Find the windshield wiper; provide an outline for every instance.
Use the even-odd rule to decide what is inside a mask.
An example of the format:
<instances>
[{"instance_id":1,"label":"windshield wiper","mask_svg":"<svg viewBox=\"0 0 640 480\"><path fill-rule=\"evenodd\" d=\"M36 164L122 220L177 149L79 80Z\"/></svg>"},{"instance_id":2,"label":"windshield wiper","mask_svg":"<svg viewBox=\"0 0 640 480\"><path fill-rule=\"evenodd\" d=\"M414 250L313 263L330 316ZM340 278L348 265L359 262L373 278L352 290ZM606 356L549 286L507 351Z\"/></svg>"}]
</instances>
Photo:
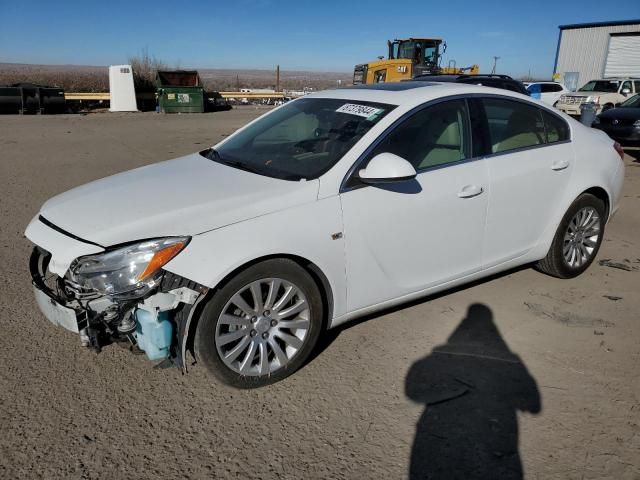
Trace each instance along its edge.
<instances>
[{"instance_id":1,"label":"windshield wiper","mask_svg":"<svg viewBox=\"0 0 640 480\"><path fill-rule=\"evenodd\" d=\"M227 159L223 159L218 153L217 156L218 160L222 163L245 171L262 175L266 175L264 171L246 164L246 163L236 160Z\"/></svg>"},{"instance_id":2,"label":"windshield wiper","mask_svg":"<svg viewBox=\"0 0 640 480\"><path fill-rule=\"evenodd\" d=\"M264 176L279 178L285 180L292 180L297 181L305 177L300 176L270 169L266 170L251 166L244 162L223 157L217 150L211 148L200 153L207 159L239 169Z\"/></svg>"},{"instance_id":3,"label":"windshield wiper","mask_svg":"<svg viewBox=\"0 0 640 480\"><path fill-rule=\"evenodd\" d=\"M202 155L202 156L210 160L221 161L221 157L218 151L213 148L209 148L199 153Z\"/></svg>"},{"instance_id":4,"label":"windshield wiper","mask_svg":"<svg viewBox=\"0 0 640 480\"><path fill-rule=\"evenodd\" d=\"M203 156L211 160L224 164L235 167L236 168L254 173L263 174L263 172L240 161L223 158L218 151L213 148L211 148L203 152Z\"/></svg>"},{"instance_id":5,"label":"windshield wiper","mask_svg":"<svg viewBox=\"0 0 640 480\"><path fill-rule=\"evenodd\" d=\"M219 163L242 170L266 177L274 177L283 180L291 180L295 181L302 180L304 177L297 175L270 168L266 169L261 169L237 160L233 160L222 156L216 149L211 148L199 153L204 157Z\"/></svg>"}]
</instances>

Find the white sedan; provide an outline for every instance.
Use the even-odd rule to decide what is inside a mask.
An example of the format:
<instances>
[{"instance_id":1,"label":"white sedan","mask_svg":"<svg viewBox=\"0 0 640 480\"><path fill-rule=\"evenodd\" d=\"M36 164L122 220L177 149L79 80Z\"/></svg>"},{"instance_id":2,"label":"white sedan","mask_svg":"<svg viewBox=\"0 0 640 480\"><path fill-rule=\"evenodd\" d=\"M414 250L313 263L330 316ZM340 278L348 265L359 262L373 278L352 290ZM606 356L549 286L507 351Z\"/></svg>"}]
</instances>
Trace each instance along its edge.
<instances>
[{"instance_id":1,"label":"white sedan","mask_svg":"<svg viewBox=\"0 0 640 480\"><path fill-rule=\"evenodd\" d=\"M354 318L524 264L532 264L545 273L562 278L576 277L587 269L600 249L606 223L617 210L624 176L623 151L606 136L520 94L473 85L405 82L331 90L309 95L275 109L203 152L129 171L76 188L48 200L26 229L26 236L36 245L30 264L37 302L47 319L77 333L83 345L98 350L112 342L125 342L153 360L170 362L184 369L191 354L222 382L247 389L282 380L304 364L323 331Z\"/></svg>"}]
</instances>

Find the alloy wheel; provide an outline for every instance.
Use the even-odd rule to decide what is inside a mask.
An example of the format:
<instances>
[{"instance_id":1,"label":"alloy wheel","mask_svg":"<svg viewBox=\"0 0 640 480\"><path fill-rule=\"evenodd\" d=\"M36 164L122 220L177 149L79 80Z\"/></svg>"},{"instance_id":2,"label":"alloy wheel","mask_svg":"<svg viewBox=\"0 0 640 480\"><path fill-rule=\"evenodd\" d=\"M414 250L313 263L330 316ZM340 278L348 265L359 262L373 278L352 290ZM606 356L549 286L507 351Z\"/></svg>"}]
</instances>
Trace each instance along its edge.
<instances>
[{"instance_id":1,"label":"alloy wheel","mask_svg":"<svg viewBox=\"0 0 640 480\"><path fill-rule=\"evenodd\" d=\"M271 374L287 365L302 348L310 328L310 306L305 294L297 285L280 278L266 278L254 281L238 290L225 305L217 321L215 336L215 343L219 356L227 367L239 374L250 376L262 376Z\"/></svg>"},{"instance_id":2,"label":"alloy wheel","mask_svg":"<svg viewBox=\"0 0 640 480\"><path fill-rule=\"evenodd\" d=\"M564 236L563 247L563 254L565 261L570 268L579 268L591 259L598 244L601 228L600 221L600 216L595 208L588 206L579 210L570 221Z\"/></svg>"}]
</instances>

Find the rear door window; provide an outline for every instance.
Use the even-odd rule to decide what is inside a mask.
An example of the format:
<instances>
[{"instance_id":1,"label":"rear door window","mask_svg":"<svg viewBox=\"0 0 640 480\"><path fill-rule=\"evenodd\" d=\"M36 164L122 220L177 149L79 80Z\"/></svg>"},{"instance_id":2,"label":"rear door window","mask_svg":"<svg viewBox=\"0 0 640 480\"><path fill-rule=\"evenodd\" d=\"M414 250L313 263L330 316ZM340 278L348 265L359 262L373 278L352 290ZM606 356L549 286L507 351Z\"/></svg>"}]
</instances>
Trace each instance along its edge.
<instances>
[{"instance_id":1,"label":"rear door window","mask_svg":"<svg viewBox=\"0 0 640 480\"><path fill-rule=\"evenodd\" d=\"M490 153L497 153L545 144L546 136L541 110L537 107L516 101L496 98L486 98L482 100L487 121L490 140Z\"/></svg>"},{"instance_id":2,"label":"rear door window","mask_svg":"<svg viewBox=\"0 0 640 480\"><path fill-rule=\"evenodd\" d=\"M506 81L503 85L503 88L507 90L512 91L519 93L523 93L522 89L516 84Z\"/></svg>"},{"instance_id":3,"label":"rear door window","mask_svg":"<svg viewBox=\"0 0 640 480\"><path fill-rule=\"evenodd\" d=\"M562 88L560 85L556 84L548 83L550 84L543 84L541 85L541 89L542 93L553 93L558 92L562 90Z\"/></svg>"},{"instance_id":4,"label":"rear door window","mask_svg":"<svg viewBox=\"0 0 640 480\"><path fill-rule=\"evenodd\" d=\"M544 110L541 110L546 132L546 143L553 143L569 140L569 128L567 123L559 117L551 113Z\"/></svg>"}]
</instances>

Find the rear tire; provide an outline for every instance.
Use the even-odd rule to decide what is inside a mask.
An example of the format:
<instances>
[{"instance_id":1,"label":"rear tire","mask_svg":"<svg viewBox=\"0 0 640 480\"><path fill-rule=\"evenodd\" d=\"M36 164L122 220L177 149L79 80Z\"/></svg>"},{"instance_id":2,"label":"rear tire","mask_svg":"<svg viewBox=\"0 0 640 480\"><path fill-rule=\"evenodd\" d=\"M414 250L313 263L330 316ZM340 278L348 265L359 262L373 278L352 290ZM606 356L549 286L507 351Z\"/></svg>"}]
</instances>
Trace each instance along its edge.
<instances>
[{"instance_id":1,"label":"rear tire","mask_svg":"<svg viewBox=\"0 0 640 480\"><path fill-rule=\"evenodd\" d=\"M323 329L323 304L320 291L312 276L302 267L290 259L271 259L253 265L242 271L217 290L204 308L197 327L194 342L196 357L216 379L228 385L241 389L255 388L271 384L286 378L303 365L313 350Z\"/></svg>"},{"instance_id":2,"label":"rear tire","mask_svg":"<svg viewBox=\"0 0 640 480\"><path fill-rule=\"evenodd\" d=\"M603 237L606 219L606 209L603 201L591 194L585 193L577 198L568 209L559 225L548 253L545 258L539 261L536 266L537 269L549 275L559 278L572 278L581 274L588 268L595 258L599 250Z\"/></svg>"}]
</instances>

